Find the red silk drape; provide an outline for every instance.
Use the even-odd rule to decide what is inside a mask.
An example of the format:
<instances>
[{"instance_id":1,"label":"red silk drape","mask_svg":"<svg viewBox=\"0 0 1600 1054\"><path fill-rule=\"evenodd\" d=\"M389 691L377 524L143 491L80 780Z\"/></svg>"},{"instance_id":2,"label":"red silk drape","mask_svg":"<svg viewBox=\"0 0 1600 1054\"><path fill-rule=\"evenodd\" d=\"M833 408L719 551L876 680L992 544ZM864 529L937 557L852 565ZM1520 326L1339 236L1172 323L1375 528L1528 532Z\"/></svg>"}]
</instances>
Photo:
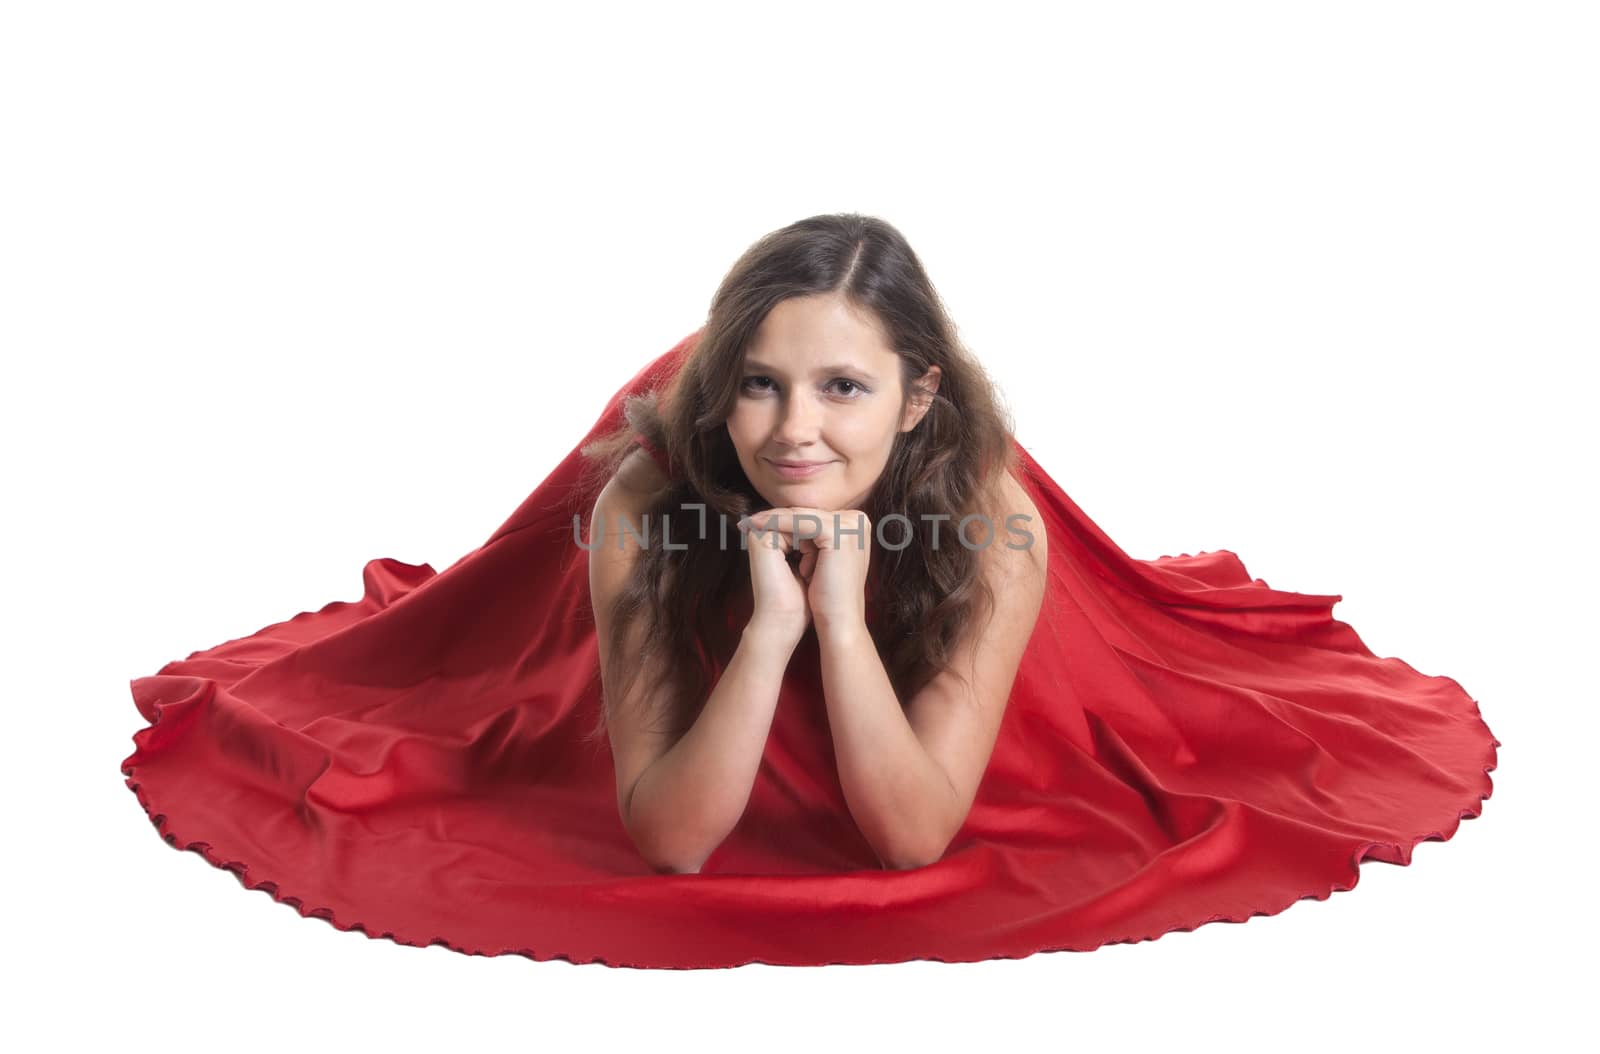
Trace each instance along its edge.
<instances>
[{"instance_id":1,"label":"red silk drape","mask_svg":"<svg viewBox=\"0 0 1600 1054\"><path fill-rule=\"evenodd\" d=\"M577 489L582 444L621 425L622 396L660 385L692 349L694 333L644 368L608 402L595 426L485 543L442 571L380 557L363 567L364 593L198 652L130 682L144 721L122 772L162 835L302 912L406 944L666 968L985 959L1140 940L1218 920L1240 921L1354 886L1364 857L1406 865L1417 842L1448 837L1490 797L1498 742L1459 683L1374 654L1330 610L1340 598L1270 589L1228 551L1146 560L1126 556L1022 450L1027 485L1050 533L1048 588L1041 617L1024 655L989 769L968 820L939 863L912 871L883 871L849 815L835 772L813 634L794 653L747 813L698 875L655 874L637 855L619 820L606 746L580 742L598 707L598 655L587 590L587 554L573 542L572 517L593 499Z\"/></svg>"}]
</instances>

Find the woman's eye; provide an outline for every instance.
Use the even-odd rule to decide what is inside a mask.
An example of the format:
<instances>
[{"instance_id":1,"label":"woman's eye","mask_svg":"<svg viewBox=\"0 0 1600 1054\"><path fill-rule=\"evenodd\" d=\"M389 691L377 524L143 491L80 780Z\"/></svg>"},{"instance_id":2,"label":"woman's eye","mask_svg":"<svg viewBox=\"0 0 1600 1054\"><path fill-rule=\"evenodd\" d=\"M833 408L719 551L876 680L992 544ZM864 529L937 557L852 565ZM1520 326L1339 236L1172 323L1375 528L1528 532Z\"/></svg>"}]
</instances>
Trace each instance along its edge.
<instances>
[{"instance_id":1,"label":"woman's eye","mask_svg":"<svg viewBox=\"0 0 1600 1054\"><path fill-rule=\"evenodd\" d=\"M861 384L847 378L835 378L829 385L848 399L854 399L867 390ZM742 387L746 392L763 393L772 390L772 379L764 375L753 375L743 380Z\"/></svg>"}]
</instances>

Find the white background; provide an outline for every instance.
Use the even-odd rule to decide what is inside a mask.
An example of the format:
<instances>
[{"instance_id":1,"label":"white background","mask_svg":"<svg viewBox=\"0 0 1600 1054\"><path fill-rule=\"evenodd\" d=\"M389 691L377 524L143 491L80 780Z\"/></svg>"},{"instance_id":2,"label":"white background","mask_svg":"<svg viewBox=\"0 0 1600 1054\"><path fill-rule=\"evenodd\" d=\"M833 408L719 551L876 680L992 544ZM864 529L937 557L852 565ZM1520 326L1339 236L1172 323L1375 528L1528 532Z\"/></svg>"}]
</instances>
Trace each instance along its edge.
<instances>
[{"instance_id":1,"label":"white background","mask_svg":"<svg viewBox=\"0 0 1600 1054\"><path fill-rule=\"evenodd\" d=\"M45 1049L324 1049L365 1040L389 1049L1105 1049L1333 1049L1436 1041L1457 1050L1578 1044L1577 977L1590 973L1595 616L1593 364L1598 350L1597 29L1590 4L1456 3L985 5L606 5L578 15L530 5L320 3L7 4L0 16L0 291L6 492L6 884L9 1029ZM311 920L158 838L118 771L141 722L126 685L168 661L361 591L361 565L381 555L442 569L486 539L589 427L620 383L701 323L723 271L763 232L828 211L863 211L894 223L916 247L970 345L1002 385L1023 443L1094 520L1135 557L1228 548L1274 587L1345 596L1335 611L1377 652L1462 682L1503 744L1494 795L1449 843L1422 843L1409 869L1368 862L1356 889L1240 925L1214 924L1140 944L966 965L639 971L404 947Z\"/></svg>"}]
</instances>

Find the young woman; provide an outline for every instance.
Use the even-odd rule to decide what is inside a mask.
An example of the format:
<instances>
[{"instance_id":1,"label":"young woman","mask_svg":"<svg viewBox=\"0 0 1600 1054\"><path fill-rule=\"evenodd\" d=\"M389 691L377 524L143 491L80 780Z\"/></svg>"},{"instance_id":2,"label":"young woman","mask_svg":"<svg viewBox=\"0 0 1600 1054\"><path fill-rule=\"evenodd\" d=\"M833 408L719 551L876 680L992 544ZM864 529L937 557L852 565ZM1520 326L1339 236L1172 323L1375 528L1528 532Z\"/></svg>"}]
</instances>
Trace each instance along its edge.
<instances>
[{"instance_id":1,"label":"young woman","mask_svg":"<svg viewBox=\"0 0 1600 1054\"><path fill-rule=\"evenodd\" d=\"M914 253L887 223L852 215L812 217L757 240L718 289L705 325L644 365L487 542L442 570L383 557L366 562L360 600L332 602L167 664L129 684L144 720L121 771L165 838L336 927L475 952L666 967L987 959L1145 939L1219 920L1240 921L1353 886L1363 858L1406 864L1420 840L1450 837L1489 795L1498 742L1462 685L1374 654L1331 610L1341 597L1270 588L1228 550L1140 559L1123 552L1016 442L985 373L962 347Z\"/></svg>"},{"instance_id":2,"label":"young woman","mask_svg":"<svg viewBox=\"0 0 1600 1054\"><path fill-rule=\"evenodd\" d=\"M732 270L716 296L709 321L662 399L631 408L642 443L632 443L593 507L588 577L600 640L606 723L623 822L643 857L662 870L694 873L741 819L759 768L786 669L806 632L816 633L829 728L845 799L861 832L888 868L918 868L939 859L973 804L1044 591L1049 542L1037 510L1017 478L1009 426L983 371L961 347L915 254L893 227L871 218L826 216L796 223L758 242ZM701 637L723 643L717 679L689 662ZM694 540L675 550L621 525L670 524L672 538ZM730 655L716 625L734 611L739 632ZM724 525L751 514L730 541ZM868 606L868 587L887 604Z\"/></svg>"}]
</instances>

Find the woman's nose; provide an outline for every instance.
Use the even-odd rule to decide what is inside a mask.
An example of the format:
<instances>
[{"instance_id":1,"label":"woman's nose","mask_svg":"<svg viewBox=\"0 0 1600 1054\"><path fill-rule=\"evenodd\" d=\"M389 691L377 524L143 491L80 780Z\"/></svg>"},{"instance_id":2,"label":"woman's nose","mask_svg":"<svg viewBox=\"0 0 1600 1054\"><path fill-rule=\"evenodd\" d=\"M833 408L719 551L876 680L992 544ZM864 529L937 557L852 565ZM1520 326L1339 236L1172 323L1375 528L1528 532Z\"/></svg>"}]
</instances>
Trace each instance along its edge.
<instances>
[{"instance_id":1,"label":"woman's nose","mask_svg":"<svg viewBox=\"0 0 1600 1054\"><path fill-rule=\"evenodd\" d=\"M791 395L784 400L775 437L781 442L787 445L801 445L814 439L818 415L810 398L803 395Z\"/></svg>"}]
</instances>

